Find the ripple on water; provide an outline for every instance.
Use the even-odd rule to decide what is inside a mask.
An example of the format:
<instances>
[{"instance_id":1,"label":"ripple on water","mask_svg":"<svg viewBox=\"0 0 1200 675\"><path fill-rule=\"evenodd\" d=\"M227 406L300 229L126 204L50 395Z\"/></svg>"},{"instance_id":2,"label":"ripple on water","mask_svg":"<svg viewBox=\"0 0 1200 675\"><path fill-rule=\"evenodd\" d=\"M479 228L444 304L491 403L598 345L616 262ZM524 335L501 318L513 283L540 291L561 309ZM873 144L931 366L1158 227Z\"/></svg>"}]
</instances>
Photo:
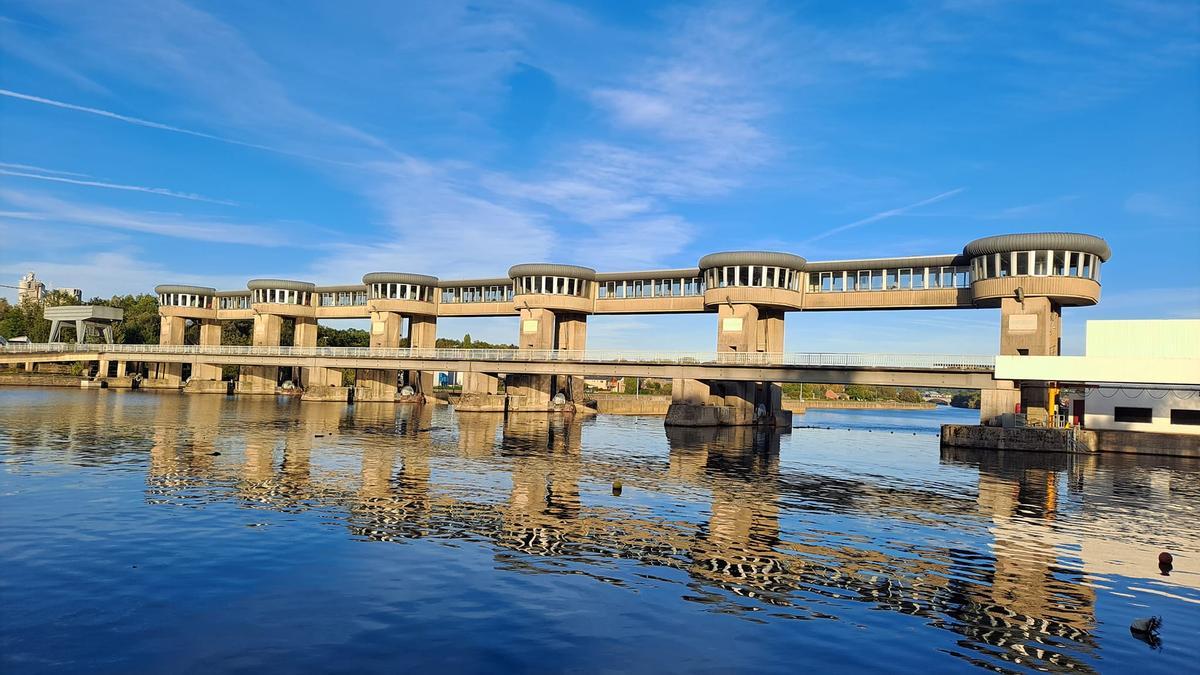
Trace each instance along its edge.
<instances>
[{"instance_id":1,"label":"ripple on water","mask_svg":"<svg viewBox=\"0 0 1200 675\"><path fill-rule=\"evenodd\" d=\"M0 619L0 660L12 670L128 670L391 669L396 663L447 670L488 670L791 671L803 663L828 668L909 670L968 666L1004 670L1185 669L1200 622L1200 544L1194 524L1200 499L1200 463L1159 458L1045 455L938 449L936 427L960 411L811 411L789 435L742 429L667 429L655 418L601 417L570 421L539 416L456 415L450 408L300 403L291 399L0 389ZM1159 650L1131 637L1128 622L1153 613L1166 618ZM1164 577L1155 560L1159 549L1175 552L1175 570Z\"/></svg>"}]
</instances>

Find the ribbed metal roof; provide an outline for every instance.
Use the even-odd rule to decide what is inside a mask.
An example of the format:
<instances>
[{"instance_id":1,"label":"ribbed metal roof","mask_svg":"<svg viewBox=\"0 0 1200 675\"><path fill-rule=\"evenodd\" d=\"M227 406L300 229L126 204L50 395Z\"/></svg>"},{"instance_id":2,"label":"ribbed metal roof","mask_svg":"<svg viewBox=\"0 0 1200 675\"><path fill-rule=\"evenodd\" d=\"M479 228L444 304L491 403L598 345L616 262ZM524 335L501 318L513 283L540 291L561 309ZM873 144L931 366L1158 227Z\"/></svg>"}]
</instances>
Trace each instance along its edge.
<instances>
[{"instance_id":1,"label":"ribbed metal roof","mask_svg":"<svg viewBox=\"0 0 1200 675\"><path fill-rule=\"evenodd\" d=\"M572 265L545 263L530 263L516 265L510 268L508 277L513 278L525 276L553 276L568 277L589 280L594 280L596 276L596 271L590 268Z\"/></svg>"},{"instance_id":2,"label":"ribbed metal roof","mask_svg":"<svg viewBox=\"0 0 1200 675\"><path fill-rule=\"evenodd\" d=\"M502 278L488 278L474 279L452 280L439 280L439 287L444 288L478 287L487 286L511 286L513 282L511 278L506 277Z\"/></svg>"},{"instance_id":3,"label":"ribbed metal roof","mask_svg":"<svg viewBox=\"0 0 1200 675\"><path fill-rule=\"evenodd\" d=\"M361 292L367 290L367 286L363 284L347 284L343 285L316 286L315 290L317 292L331 293L340 292Z\"/></svg>"},{"instance_id":4,"label":"ribbed metal roof","mask_svg":"<svg viewBox=\"0 0 1200 675\"><path fill-rule=\"evenodd\" d=\"M1032 250L1055 250L1084 252L1094 254L1100 257L1102 261L1107 261L1111 256L1111 249L1104 239L1092 235L1077 233L1053 232L1051 233L1028 233L999 235L981 238L968 243L963 250L964 255L970 257L1015 251Z\"/></svg>"},{"instance_id":5,"label":"ribbed metal roof","mask_svg":"<svg viewBox=\"0 0 1200 675\"><path fill-rule=\"evenodd\" d=\"M438 279L432 276L419 274L396 272L372 272L364 275L362 279L364 284L383 283L390 283L409 284L423 286L438 286Z\"/></svg>"},{"instance_id":6,"label":"ribbed metal roof","mask_svg":"<svg viewBox=\"0 0 1200 675\"><path fill-rule=\"evenodd\" d=\"M641 271L597 273L596 281L642 280L673 279L698 277L700 273L699 268L687 268L685 269L657 270Z\"/></svg>"},{"instance_id":7,"label":"ribbed metal roof","mask_svg":"<svg viewBox=\"0 0 1200 675\"><path fill-rule=\"evenodd\" d=\"M230 290L216 291L215 295L218 297L234 297L249 296L251 291L243 289L241 290Z\"/></svg>"},{"instance_id":8,"label":"ribbed metal roof","mask_svg":"<svg viewBox=\"0 0 1200 675\"><path fill-rule=\"evenodd\" d=\"M208 296L212 296L216 294L216 288L174 284L163 284L155 287L155 294L181 293Z\"/></svg>"},{"instance_id":9,"label":"ribbed metal roof","mask_svg":"<svg viewBox=\"0 0 1200 675\"><path fill-rule=\"evenodd\" d=\"M760 251L733 251L715 253L704 256L699 260L698 267L703 270L718 267L741 265L759 265L776 266L796 270L805 270L806 260L802 257L788 253Z\"/></svg>"},{"instance_id":10,"label":"ribbed metal roof","mask_svg":"<svg viewBox=\"0 0 1200 675\"><path fill-rule=\"evenodd\" d=\"M805 271L816 272L843 271L906 268L952 266L958 265L965 266L969 264L969 259L963 255L953 254L946 255L922 256L832 261L810 261L806 263Z\"/></svg>"},{"instance_id":11,"label":"ribbed metal roof","mask_svg":"<svg viewBox=\"0 0 1200 675\"><path fill-rule=\"evenodd\" d=\"M259 289L269 289L303 291L312 291L316 288L314 284L307 282L290 280L274 279L254 279L247 282L247 288L252 290Z\"/></svg>"}]
</instances>

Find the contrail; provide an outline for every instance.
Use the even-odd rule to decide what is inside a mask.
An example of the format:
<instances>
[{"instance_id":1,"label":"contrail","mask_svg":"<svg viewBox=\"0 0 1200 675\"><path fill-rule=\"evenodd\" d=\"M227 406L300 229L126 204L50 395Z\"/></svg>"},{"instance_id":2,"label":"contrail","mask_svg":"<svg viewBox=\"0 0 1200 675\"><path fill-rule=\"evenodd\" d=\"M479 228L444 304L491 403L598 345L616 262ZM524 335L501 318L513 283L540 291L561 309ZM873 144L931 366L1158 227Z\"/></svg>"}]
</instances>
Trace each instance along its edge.
<instances>
[{"instance_id":1,"label":"contrail","mask_svg":"<svg viewBox=\"0 0 1200 675\"><path fill-rule=\"evenodd\" d=\"M175 192L169 189L110 183L98 181L76 179L59 176L42 175L16 171L0 168L0 175L5 175L79 185L105 188L110 189L140 192L195 201L199 201L231 206L238 206L236 202L210 198L192 193Z\"/></svg>"},{"instance_id":2,"label":"contrail","mask_svg":"<svg viewBox=\"0 0 1200 675\"><path fill-rule=\"evenodd\" d=\"M830 229L808 239L803 243L809 243L820 240L850 229L905 213L910 210L941 201L963 192L967 188L957 188L912 204L880 212L860 220Z\"/></svg>"},{"instance_id":3,"label":"contrail","mask_svg":"<svg viewBox=\"0 0 1200 675\"><path fill-rule=\"evenodd\" d=\"M26 101L73 111L82 112L112 119L135 125L246 147L283 155L336 164L350 165L350 163L322 158L283 150L264 145L247 142L125 115L101 109L78 105L0 88L0 95Z\"/></svg>"}]
</instances>

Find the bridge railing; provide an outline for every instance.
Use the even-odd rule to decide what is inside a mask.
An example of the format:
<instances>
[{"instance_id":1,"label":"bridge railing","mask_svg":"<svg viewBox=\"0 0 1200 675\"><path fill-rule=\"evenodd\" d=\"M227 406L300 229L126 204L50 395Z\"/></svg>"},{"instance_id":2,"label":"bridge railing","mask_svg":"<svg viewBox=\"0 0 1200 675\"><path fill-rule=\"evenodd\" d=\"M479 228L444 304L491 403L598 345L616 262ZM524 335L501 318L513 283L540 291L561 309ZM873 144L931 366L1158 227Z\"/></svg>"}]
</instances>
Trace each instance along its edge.
<instances>
[{"instance_id":1,"label":"bridge railing","mask_svg":"<svg viewBox=\"0 0 1200 675\"><path fill-rule=\"evenodd\" d=\"M819 368L900 369L973 371L992 371L995 357L986 355L833 353L765 353L609 350L549 350L337 347L150 345L114 344L30 343L0 346L0 354L38 354L93 353L141 355L151 357L157 354L210 356L270 356L304 358L322 357L341 358L438 360L443 361L639 363L677 365L780 366Z\"/></svg>"}]
</instances>

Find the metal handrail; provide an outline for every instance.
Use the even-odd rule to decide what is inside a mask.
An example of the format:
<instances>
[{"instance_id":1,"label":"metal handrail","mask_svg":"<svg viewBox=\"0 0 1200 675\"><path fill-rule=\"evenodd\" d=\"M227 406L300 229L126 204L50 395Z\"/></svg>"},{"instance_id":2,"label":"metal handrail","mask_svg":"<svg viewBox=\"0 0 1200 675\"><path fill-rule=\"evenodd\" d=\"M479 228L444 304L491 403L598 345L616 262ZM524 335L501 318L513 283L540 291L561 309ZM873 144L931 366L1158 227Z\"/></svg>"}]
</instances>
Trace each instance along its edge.
<instances>
[{"instance_id":1,"label":"metal handrail","mask_svg":"<svg viewBox=\"0 0 1200 675\"><path fill-rule=\"evenodd\" d=\"M775 353L596 350L472 349L430 348L301 347L275 346L99 344L51 343L27 343L0 346L0 354L90 353L238 356L273 356L307 358L321 357L506 362L552 362L556 361L690 365L771 366L915 369L921 370L992 371L996 357L984 355L835 353Z\"/></svg>"}]
</instances>

